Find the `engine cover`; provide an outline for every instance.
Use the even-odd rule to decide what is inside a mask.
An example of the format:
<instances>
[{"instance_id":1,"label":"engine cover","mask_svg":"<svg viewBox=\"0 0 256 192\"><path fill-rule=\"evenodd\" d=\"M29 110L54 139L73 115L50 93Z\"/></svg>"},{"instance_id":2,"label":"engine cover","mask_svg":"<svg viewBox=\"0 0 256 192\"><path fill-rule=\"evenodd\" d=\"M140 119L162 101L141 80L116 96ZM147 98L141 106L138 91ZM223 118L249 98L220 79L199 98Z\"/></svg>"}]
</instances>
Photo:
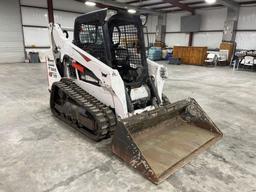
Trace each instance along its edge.
<instances>
[{"instance_id":1,"label":"engine cover","mask_svg":"<svg viewBox=\"0 0 256 192\"><path fill-rule=\"evenodd\" d=\"M130 94L131 100L134 101L139 100L143 99L142 100L146 99L150 97L150 91L148 87L144 85L138 88L135 88L131 89Z\"/></svg>"}]
</instances>

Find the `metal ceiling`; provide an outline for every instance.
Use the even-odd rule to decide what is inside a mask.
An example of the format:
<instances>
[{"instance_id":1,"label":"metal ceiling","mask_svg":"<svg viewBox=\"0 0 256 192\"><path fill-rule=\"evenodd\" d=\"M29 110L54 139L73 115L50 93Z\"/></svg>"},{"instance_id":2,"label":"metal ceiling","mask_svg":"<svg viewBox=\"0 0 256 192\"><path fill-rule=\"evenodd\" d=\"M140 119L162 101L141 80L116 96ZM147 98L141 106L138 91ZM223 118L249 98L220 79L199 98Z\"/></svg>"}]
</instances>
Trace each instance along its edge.
<instances>
[{"instance_id":1,"label":"metal ceiling","mask_svg":"<svg viewBox=\"0 0 256 192\"><path fill-rule=\"evenodd\" d=\"M236 6L239 7L239 5L247 5L256 4L256 0L219 0L214 4L209 5L203 0L91 0L95 2L96 2L98 7L105 7L112 8L125 9L132 8L137 10L141 12L152 14L161 13L167 13L181 11L187 11L193 13L196 9L200 9L212 7L221 7L226 6L235 8ZM86 0L75 0L78 1L84 2Z\"/></svg>"},{"instance_id":2,"label":"metal ceiling","mask_svg":"<svg viewBox=\"0 0 256 192\"><path fill-rule=\"evenodd\" d=\"M204 0L115 0L126 4L136 6L139 8L143 8L150 9L156 11L168 13L169 12L181 11L185 11L194 12L194 10L199 9L213 7L217 7L228 6L227 3L240 5L251 4L256 4L256 0L231 0L227 1L217 0L217 2L216 3L211 5L207 4Z\"/></svg>"}]
</instances>

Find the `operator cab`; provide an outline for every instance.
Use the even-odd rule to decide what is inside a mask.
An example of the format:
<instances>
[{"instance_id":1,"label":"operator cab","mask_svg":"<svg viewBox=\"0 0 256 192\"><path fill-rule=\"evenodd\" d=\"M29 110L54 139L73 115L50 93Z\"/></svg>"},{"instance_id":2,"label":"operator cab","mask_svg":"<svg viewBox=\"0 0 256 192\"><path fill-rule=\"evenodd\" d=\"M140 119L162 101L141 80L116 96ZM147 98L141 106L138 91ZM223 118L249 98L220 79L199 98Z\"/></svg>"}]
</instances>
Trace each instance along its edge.
<instances>
[{"instance_id":1,"label":"operator cab","mask_svg":"<svg viewBox=\"0 0 256 192\"><path fill-rule=\"evenodd\" d=\"M139 87L145 83L148 71L147 68L145 51L143 29L142 24L139 16L129 14L120 12L110 17L107 17L107 9L96 11L83 15L77 18L75 22L74 43L79 47L104 63L115 69L117 69L125 84L130 87Z\"/></svg>"}]
</instances>

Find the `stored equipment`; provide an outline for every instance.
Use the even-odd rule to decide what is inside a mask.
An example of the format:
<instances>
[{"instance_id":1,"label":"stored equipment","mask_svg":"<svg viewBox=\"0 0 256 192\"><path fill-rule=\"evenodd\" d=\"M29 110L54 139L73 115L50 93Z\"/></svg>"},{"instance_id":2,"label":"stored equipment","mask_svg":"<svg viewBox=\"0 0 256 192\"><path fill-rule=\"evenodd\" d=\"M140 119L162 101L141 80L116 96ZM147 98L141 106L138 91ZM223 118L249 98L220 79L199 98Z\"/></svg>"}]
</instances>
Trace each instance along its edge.
<instances>
[{"instance_id":1,"label":"stored equipment","mask_svg":"<svg viewBox=\"0 0 256 192\"><path fill-rule=\"evenodd\" d=\"M148 59L149 59L153 61L158 61L162 59L162 49L159 47L151 47L148 51Z\"/></svg>"},{"instance_id":2,"label":"stored equipment","mask_svg":"<svg viewBox=\"0 0 256 192\"><path fill-rule=\"evenodd\" d=\"M190 161L193 157L206 149L221 138L222 134L194 99L186 99L172 104L163 93L164 82L167 77L167 71L164 66L147 59L145 49L143 27L139 16L121 12L109 14L108 9L103 9L80 16L75 20L73 43L68 40L68 33L62 30L59 24L50 24L49 30L50 34L52 51L47 60L47 65L49 81L49 89L51 93L50 106L54 115L80 131L95 141L99 141L112 136L112 151L119 157L154 183L158 184L181 167Z\"/></svg>"}]
</instances>

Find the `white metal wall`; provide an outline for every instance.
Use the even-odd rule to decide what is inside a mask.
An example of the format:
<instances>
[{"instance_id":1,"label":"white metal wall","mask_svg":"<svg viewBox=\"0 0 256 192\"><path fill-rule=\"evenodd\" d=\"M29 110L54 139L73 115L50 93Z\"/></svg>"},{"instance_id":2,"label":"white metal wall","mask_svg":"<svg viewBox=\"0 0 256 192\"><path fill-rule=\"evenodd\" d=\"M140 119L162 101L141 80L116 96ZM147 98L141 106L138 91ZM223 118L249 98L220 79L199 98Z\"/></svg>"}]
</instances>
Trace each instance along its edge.
<instances>
[{"instance_id":1,"label":"white metal wall","mask_svg":"<svg viewBox=\"0 0 256 192\"><path fill-rule=\"evenodd\" d=\"M193 44L193 46L207 46L209 50L210 49L218 49L222 41L222 37L223 33L221 32L201 32L197 33L194 33Z\"/></svg>"},{"instance_id":2,"label":"white metal wall","mask_svg":"<svg viewBox=\"0 0 256 192\"><path fill-rule=\"evenodd\" d=\"M227 10L226 8L217 9L208 9L198 10L197 13L201 15L202 15L202 22L200 32L194 34L193 46L208 46L208 48L213 49L218 48L222 39L222 32L217 32L217 30L223 30L224 26L224 22L226 18ZM181 17L186 15L190 15L189 13L185 12L180 12L178 13L173 13L167 14L167 25L166 32L167 30L166 39L166 44L171 47L172 47L176 45L188 45L189 38L189 34L187 33L181 33L180 30L180 25Z\"/></svg>"},{"instance_id":3,"label":"white metal wall","mask_svg":"<svg viewBox=\"0 0 256 192\"><path fill-rule=\"evenodd\" d=\"M227 15L227 8L220 8L216 9L207 9L199 10L196 12L202 16L202 21L200 31L203 31L194 34L193 45L194 46L206 46L210 49L215 49L219 48L220 44L222 41L222 37L223 33L224 25Z\"/></svg>"},{"instance_id":4,"label":"white metal wall","mask_svg":"<svg viewBox=\"0 0 256 192\"><path fill-rule=\"evenodd\" d=\"M48 17L47 4L47 0L21 0L21 7L23 27L25 43L26 51L28 53L31 51L39 52L39 54L41 61L45 61L45 56L49 53L49 49L50 45L48 33ZM96 8L87 7L82 3L74 1L70 4L70 0L53 0L54 12L54 16L55 22L61 24L62 28L68 30L69 36L69 40L72 41L73 39L73 33L74 21L76 17L84 13L95 10Z\"/></svg>"},{"instance_id":5,"label":"white metal wall","mask_svg":"<svg viewBox=\"0 0 256 192\"><path fill-rule=\"evenodd\" d=\"M86 13L97 9L96 7L90 7L83 5L85 4L77 1L72 1L72 4L70 0L53 0L53 5L54 9L58 9L65 10L69 11L78 12Z\"/></svg>"},{"instance_id":6,"label":"white metal wall","mask_svg":"<svg viewBox=\"0 0 256 192\"><path fill-rule=\"evenodd\" d=\"M148 31L149 32L156 32L156 26L158 18L157 16L149 15L147 19L147 23L146 24Z\"/></svg>"},{"instance_id":7,"label":"white metal wall","mask_svg":"<svg viewBox=\"0 0 256 192\"><path fill-rule=\"evenodd\" d=\"M189 34L185 33L168 33L170 34L166 34L165 38L165 42L168 46L172 47L175 46L187 46L188 44L189 38Z\"/></svg>"},{"instance_id":8,"label":"white metal wall","mask_svg":"<svg viewBox=\"0 0 256 192\"><path fill-rule=\"evenodd\" d=\"M49 53L49 48L50 44L49 39L47 25L48 27L48 19L47 10L45 9L34 8L26 7L21 7L22 17L23 28L25 44L27 54L32 51L39 52L40 59L43 61L45 60L45 56ZM31 48L34 47L33 49Z\"/></svg>"},{"instance_id":9,"label":"white metal wall","mask_svg":"<svg viewBox=\"0 0 256 192\"><path fill-rule=\"evenodd\" d=\"M219 48L220 42L221 44L222 39L224 24L227 14L227 8L214 8L209 9L205 9L199 10L196 13L202 15L202 23L201 27L200 32L194 33L193 46L208 46L209 49L215 49ZM240 12L238 24L238 29L236 40L238 49L256 49L256 6L249 6L247 7L241 7ZM188 45L188 34L182 33L180 31L180 18L184 15L188 15L188 13L181 12L179 13L173 13L167 14L167 25L166 44L172 47L175 45ZM155 24L150 24L156 26L156 22Z\"/></svg>"},{"instance_id":10,"label":"white metal wall","mask_svg":"<svg viewBox=\"0 0 256 192\"><path fill-rule=\"evenodd\" d=\"M0 63L5 63L24 62L24 49L22 31L20 15L20 11L19 2L18 0L9 0L7 1L0 1Z\"/></svg>"},{"instance_id":11,"label":"white metal wall","mask_svg":"<svg viewBox=\"0 0 256 192\"><path fill-rule=\"evenodd\" d=\"M236 38L237 45L237 49L256 49L256 6L251 6L249 7L242 7L240 10L240 14L238 22L238 30ZM249 33L250 30L255 30L250 32Z\"/></svg>"},{"instance_id":12,"label":"white metal wall","mask_svg":"<svg viewBox=\"0 0 256 192\"><path fill-rule=\"evenodd\" d=\"M36 6L40 7L44 7L47 8L47 0L20 0L21 5Z\"/></svg>"},{"instance_id":13,"label":"white metal wall","mask_svg":"<svg viewBox=\"0 0 256 192\"><path fill-rule=\"evenodd\" d=\"M149 35L148 33L149 42L147 43L153 43L155 42L155 38L156 28L158 17L156 16L150 15L151 16L148 16L146 25Z\"/></svg>"},{"instance_id":14,"label":"white metal wall","mask_svg":"<svg viewBox=\"0 0 256 192\"><path fill-rule=\"evenodd\" d=\"M53 0L53 5L54 9L58 9L70 11L77 12L83 12L85 13L96 9L97 8L88 7L83 4L83 3L76 1L64 0ZM25 5L37 7L42 7L47 8L47 0L19 0L21 1L21 5Z\"/></svg>"},{"instance_id":15,"label":"white metal wall","mask_svg":"<svg viewBox=\"0 0 256 192\"><path fill-rule=\"evenodd\" d=\"M223 30L224 28L224 23L226 19L227 15L227 8L212 8L210 9L205 9L197 10L196 13L201 15L202 17L202 21L200 30L204 30L202 31L209 30Z\"/></svg>"},{"instance_id":16,"label":"white metal wall","mask_svg":"<svg viewBox=\"0 0 256 192\"><path fill-rule=\"evenodd\" d=\"M181 17L187 15L189 15L189 13L185 12L176 12L178 13L173 13L167 14L166 31L165 42L168 46L172 47L176 45L182 46L186 46L188 45L189 35L185 33L181 33L180 31L181 21Z\"/></svg>"},{"instance_id":17,"label":"white metal wall","mask_svg":"<svg viewBox=\"0 0 256 192\"><path fill-rule=\"evenodd\" d=\"M41 7L43 8L21 7L24 35L26 50L28 52L32 50L40 52L40 56L43 58L47 53L49 45L48 32L46 27L48 26L48 17L46 8L47 6L47 0L21 0L21 5L30 6ZM222 39L222 31L224 26L224 22L226 18L227 10L226 8L216 8L214 9L208 9L198 10L197 13L202 15L202 21L201 32L195 33L193 44L195 46L207 46L211 49L217 49ZM240 30L237 34L236 40L238 45L238 49L256 49L256 36L255 32L241 31L242 30L256 30L256 7L242 7L240 13L238 25L238 30ZM55 12L54 13L55 21L61 24L64 28L68 29L71 41L73 37L73 27L74 19L80 14L74 12L81 12L85 13L93 10L96 8L89 8L78 2L74 1L71 4L69 0L53 0ZM180 17L186 15L190 14L186 12L178 12L176 13L171 13L167 14L167 26L166 30L167 32L165 40L166 44L171 47L175 45L187 45L188 43L189 35L185 33L180 33ZM155 40L155 36L157 21L157 16L149 16L146 26L147 26L149 34L149 43L153 43ZM32 49L35 45L36 49ZM68 12L61 10L67 10Z\"/></svg>"}]
</instances>

